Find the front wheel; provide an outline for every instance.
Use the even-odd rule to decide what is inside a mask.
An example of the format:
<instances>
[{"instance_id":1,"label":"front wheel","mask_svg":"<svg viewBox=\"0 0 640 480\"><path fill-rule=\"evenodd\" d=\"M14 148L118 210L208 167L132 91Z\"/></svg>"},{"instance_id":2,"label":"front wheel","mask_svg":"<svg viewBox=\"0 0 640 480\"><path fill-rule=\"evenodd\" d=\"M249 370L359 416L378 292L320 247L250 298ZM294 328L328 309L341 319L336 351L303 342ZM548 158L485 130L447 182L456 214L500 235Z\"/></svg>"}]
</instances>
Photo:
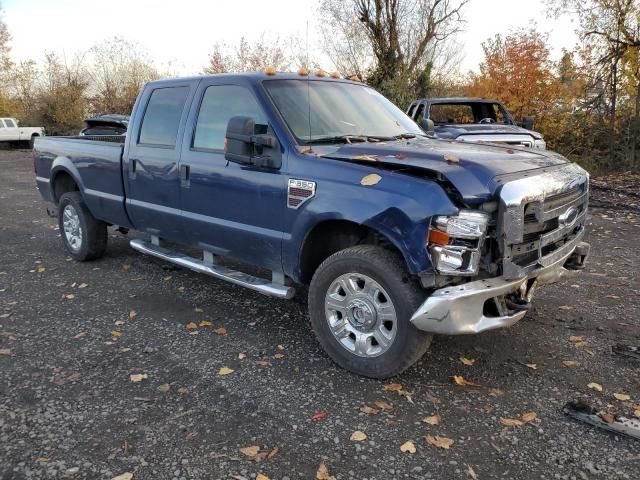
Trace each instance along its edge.
<instances>
[{"instance_id":1,"label":"front wheel","mask_svg":"<svg viewBox=\"0 0 640 480\"><path fill-rule=\"evenodd\" d=\"M63 242L70 255L76 260L85 261L100 258L105 253L107 244L107 224L94 218L88 209L79 191L74 191L63 194L60 199L58 213L59 227Z\"/></svg>"},{"instance_id":2,"label":"front wheel","mask_svg":"<svg viewBox=\"0 0 640 480\"><path fill-rule=\"evenodd\" d=\"M418 360L427 350L432 336L416 329L409 320L424 298L424 292L409 275L401 258L393 252L372 245L362 245L348 248L336 253L323 262L314 274L309 291L309 313L314 331L320 343L329 356L342 367L355 373L372 378L385 378L399 374Z\"/></svg>"}]
</instances>

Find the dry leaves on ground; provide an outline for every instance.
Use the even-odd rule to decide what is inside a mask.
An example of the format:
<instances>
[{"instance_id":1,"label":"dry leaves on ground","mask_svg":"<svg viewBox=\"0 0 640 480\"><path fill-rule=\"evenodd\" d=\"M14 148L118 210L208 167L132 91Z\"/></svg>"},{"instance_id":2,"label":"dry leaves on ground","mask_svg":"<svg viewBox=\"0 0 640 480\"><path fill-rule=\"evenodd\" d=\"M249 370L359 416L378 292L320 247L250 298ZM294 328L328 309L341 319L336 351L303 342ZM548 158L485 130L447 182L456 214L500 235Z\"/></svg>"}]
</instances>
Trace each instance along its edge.
<instances>
[{"instance_id":1,"label":"dry leaves on ground","mask_svg":"<svg viewBox=\"0 0 640 480\"><path fill-rule=\"evenodd\" d=\"M170 389L170 385L167 383L163 384L162 383L159 387L158 385L158 391L165 393L169 391Z\"/></svg>"},{"instance_id":2,"label":"dry leaves on ground","mask_svg":"<svg viewBox=\"0 0 640 480\"><path fill-rule=\"evenodd\" d=\"M218 372L219 375L227 375L233 373L234 370L230 368L226 367L221 367Z\"/></svg>"},{"instance_id":3,"label":"dry leaves on ground","mask_svg":"<svg viewBox=\"0 0 640 480\"><path fill-rule=\"evenodd\" d=\"M4 349L0 349L0 355L4 355L8 356L11 355L11 349L6 349L2 348Z\"/></svg>"},{"instance_id":4,"label":"dry leaves on ground","mask_svg":"<svg viewBox=\"0 0 640 480\"><path fill-rule=\"evenodd\" d=\"M135 310L131 310L129 313L129 318L132 319L134 318L138 315L136 311Z\"/></svg>"},{"instance_id":5,"label":"dry leaves on ground","mask_svg":"<svg viewBox=\"0 0 640 480\"><path fill-rule=\"evenodd\" d=\"M255 458L258 454L260 450L260 446L248 446L250 447L239 448L240 452L244 455L250 458Z\"/></svg>"},{"instance_id":6,"label":"dry leaves on ground","mask_svg":"<svg viewBox=\"0 0 640 480\"><path fill-rule=\"evenodd\" d=\"M374 415L379 413L379 410L378 410L367 405L364 405L359 408L360 412L370 415Z\"/></svg>"},{"instance_id":7,"label":"dry leaves on ground","mask_svg":"<svg viewBox=\"0 0 640 480\"><path fill-rule=\"evenodd\" d=\"M355 442L363 441L367 439L367 435L364 432L360 431L355 431L351 434L350 439L352 441L357 441Z\"/></svg>"},{"instance_id":8,"label":"dry leaves on ground","mask_svg":"<svg viewBox=\"0 0 640 480\"><path fill-rule=\"evenodd\" d=\"M606 412L598 412L598 417L600 417L604 422L608 424L612 424L615 420L615 416L611 414Z\"/></svg>"},{"instance_id":9,"label":"dry leaves on ground","mask_svg":"<svg viewBox=\"0 0 640 480\"><path fill-rule=\"evenodd\" d=\"M459 359L462 364L469 366L475 365L474 364L476 360L464 357L460 357Z\"/></svg>"},{"instance_id":10,"label":"dry leaves on ground","mask_svg":"<svg viewBox=\"0 0 640 480\"><path fill-rule=\"evenodd\" d=\"M526 364L524 365L531 369L536 370L537 370L537 364Z\"/></svg>"},{"instance_id":11,"label":"dry leaves on ground","mask_svg":"<svg viewBox=\"0 0 640 480\"><path fill-rule=\"evenodd\" d=\"M185 328L190 329L195 329L197 328L197 324L194 322L190 322L186 324L185 323Z\"/></svg>"},{"instance_id":12,"label":"dry leaves on ground","mask_svg":"<svg viewBox=\"0 0 640 480\"><path fill-rule=\"evenodd\" d=\"M148 378L148 375L145 373L141 373L143 374L131 374L130 377L130 381L134 383L139 383Z\"/></svg>"},{"instance_id":13,"label":"dry leaves on ground","mask_svg":"<svg viewBox=\"0 0 640 480\"><path fill-rule=\"evenodd\" d=\"M131 480L134 478L133 474L129 472L126 472L122 474L112 478L112 480Z\"/></svg>"},{"instance_id":14,"label":"dry leaves on ground","mask_svg":"<svg viewBox=\"0 0 640 480\"><path fill-rule=\"evenodd\" d=\"M603 391L603 387L600 384L593 382L587 385L588 388L601 392Z\"/></svg>"},{"instance_id":15,"label":"dry leaves on ground","mask_svg":"<svg viewBox=\"0 0 640 480\"><path fill-rule=\"evenodd\" d=\"M258 473L256 476L255 480L270 480L269 477L261 473Z\"/></svg>"},{"instance_id":16,"label":"dry leaves on ground","mask_svg":"<svg viewBox=\"0 0 640 480\"><path fill-rule=\"evenodd\" d=\"M393 384L387 384L383 387L385 391L390 391L395 392L399 395L402 396L409 397L412 395L408 391L404 390L401 384L395 383L391 383Z\"/></svg>"},{"instance_id":17,"label":"dry leaves on ground","mask_svg":"<svg viewBox=\"0 0 640 480\"><path fill-rule=\"evenodd\" d=\"M439 448L448 449L454 444L454 440L444 437L434 436L428 435L424 438L428 444L435 446Z\"/></svg>"},{"instance_id":18,"label":"dry leaves on ground","mask_svg":"<svg viewBox=\"0 0 640 480\"><path fill-rule=\"evenodd\" d=\"M121 337L123 335L122 332L116 330L112 330L111 332L111 336L114 337Z\"/></svg>"},{"instance_id":19,"label":"dry leaves on ground","mask_svg":"<svg viewBox=\"0 0 640 480\"><path fill-rule=\"evenodd\" d=\"M219 328L212 330L218 335L226 335L227 333L226 328L224 327L219 327Z\"/></svg>"},{"instance_id":20,"label":"dry leaves on ground","mask_svg":"<svg viewBox=\"0 0 640 480\"><path fill-rule=\"evenodd\" d=\"M207 320L204 320L199 323L200 328L201 327L208 327L213 325L213 323Z\"/></svg>"},{"instance_id":21,"label":"dry leaves on ground","mask_svg":"<svg viewBox=\"0 0 640 480\"><path fill-rule=\"evenodd\" d=\"M316 412L310 417L314 420L319 420L325 418L328 414L325 412Z\"/></svg>"},{"instance_id":22,"label":"dry leaves on ground","mask_svg":"<svg viewBox=\"0 0 640 480\"><path fill-rule=\"evenodd\" d=\"M316 475L316 479L319 480L335 480L335 477L330 475L328 469L324 463L325 462L321 462L317 470Z\"/></svg>"},{"instance_id":23,"label":"dry leaves on ground","mask_svg":"<svg viewBox=\"0 0 640 480\"><path fill-rule=\"evenodd\" d=\"M379 408L383 410L390 410L393 408L393 404L390 403L385 401L375 401L374 404Z\"/></svg>"},{"instance_id":24,"label":"dry leaves on ground","mask_svg":"<svg viewBox=\"0 0 640 480\"><path fill-rule=\"evenodd\" d=\"M454 381L457 385L466 386L464 385L469 386L480 387L480 385L471 381L467 380L463 377L458 375L454 375L453 377Z\"/></svg>"},{"instance_id":25,"label":"dry leaves on ground","mask_svg":"<svg viewBox=\"0 0 640 480\"><path fill-rule=\"evenodd\" d=\"M567 367L571 367L579 365L579 362L571 360L564 360L562 363Z\"/></svg>"},{"instance_id":26,"label":"dry leaves on ground","mask_svg":"<svg viewBox=\"0 0 640 480\"><path fill-rule=\"evenodd\" d=\"M431 415L433 416L428 416L422 419L422 423L423 422L430 425L439 425L442 421L442 417L439 415Z\"/></svg>"},{"instance_id":27,"label":"dry leaves on ground","mask_svg":"<svg viewBox=\"0 0 640 480\"><path fill-rule=\"evenodd\" d=\"M238 355L238 359L242 360L246 358L246 354L242 352L241 351Z\"/></svg>"},{"instance_id":28,"label":"dry leaves on ground","mask_svg":"<svg viewBox=\"0 0 640 480\"><path fill-rule=\"evenodd\" d=\"M401 452L406 453L410 453L412 454L416 452L416 448L414 442L410 440L402 444L400 447Z\"/></svg>"},{"instance_id":29,"label":"dry leaves on ground","mask_svg":"<svg viewBox=\"0 0 640 480\"><path fill-rule=\"evenodd\" d=\"M622 401L628 401L632 398L629 395L625 394L618 393L614 393L613 395L617 400Z\"/></svg>"},{"instance_id":30,"label":"dry leaves on ground","mask_svg":"<svg viewBox=\"0 0 640 480\"><path fill-rule=\"evenodd\" d=\"M521 426L527 423L533 422L537 418L537 414L534 412L525 412L519 419L509 418L501 418L502 425L507 426Z\"/></svg>"}]
</instances>

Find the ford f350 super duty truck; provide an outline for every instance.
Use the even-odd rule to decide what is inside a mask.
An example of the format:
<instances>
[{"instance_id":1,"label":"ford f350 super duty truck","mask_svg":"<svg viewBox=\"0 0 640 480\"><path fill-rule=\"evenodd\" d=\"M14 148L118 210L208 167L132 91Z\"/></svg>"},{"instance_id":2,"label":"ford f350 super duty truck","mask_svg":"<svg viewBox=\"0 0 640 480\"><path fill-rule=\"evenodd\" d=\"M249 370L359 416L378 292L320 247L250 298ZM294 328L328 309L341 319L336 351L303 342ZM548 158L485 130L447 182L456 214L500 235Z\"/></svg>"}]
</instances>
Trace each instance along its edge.
<instances>
[{"instance_id":1,"label":"ford f350 super duty truck","mask_svg":"<svg viewBox=\"0 0 640 480\"><path fill-rule=\"evenodd\" d=\"M279 298L291 298L299 286L308 285L309 314L315 334L328 355L345 369L377 379L397 374L416 362L427 349L433 334L471 334L512 325L524 316L537 286L555 281L583 267L590 247L583 241L588 195L588 173L553 152L492 145L468 144L430 138L406 115L368 85L323 74L268 73L212 75L150 82L142 89L134 108L126 137L49 137L36 139L34 152L37 186L45 199L57 205L61 237L70 255L78 261L96 259L106 251L108 226L145 232L149 240L131 239L134 250ZM223 256L272 274L262 279L229 267ZM187 255L163 242L199 248L202 258Z\"/></svg>"}]
</instances>

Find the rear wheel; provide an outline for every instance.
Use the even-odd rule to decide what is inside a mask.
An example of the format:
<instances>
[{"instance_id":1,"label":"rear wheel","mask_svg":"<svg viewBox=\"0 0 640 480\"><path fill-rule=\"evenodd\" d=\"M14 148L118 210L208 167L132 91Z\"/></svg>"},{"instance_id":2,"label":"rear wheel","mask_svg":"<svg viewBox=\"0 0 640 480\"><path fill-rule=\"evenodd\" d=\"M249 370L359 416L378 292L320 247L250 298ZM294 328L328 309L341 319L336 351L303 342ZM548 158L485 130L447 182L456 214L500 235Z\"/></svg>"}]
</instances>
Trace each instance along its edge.
<instances>
[{"instance_id":1,"label":"rear wheel","mask_svg":"<svg viewBox=\"0 0 640 480\"><path fill-rule=\"evenodd\" d=\"M363 245L348 248L333 255L323 262L314 274L309 291L309 312L314 331L322 347L337 364L355 373L374 378L384 378L399 374L418 360L427 350L432 337L416 329L410 322L410 318L425 297L424 292L409 275L401 258L394 253L376 246Z\"/></svg>"},{"instance_id":2,"label":"rear wheel","mask_svg":"<svg viewBox=\"0 0 640 480\"><path fill-rule=\"evenodd\" d=\"M75 260L84 261L100 258L105 252L107 244L107 224L94 218L89 211L79 192L74 191L63 194L60 199L58 215L60 231L64 244L69 253Z\"/></svg>"},{"instance_id":3,"label":"rear wheel","mask_svg":"<svg viewBox=\"0 0 640 480\"><path fill-rule=\"evenodd\" d=\"M34 147L35 139L39 136L35 134L33 135L32 135L30 139L27 143L27 145L29 149L33 149Z\"/></svg>"}]
</instances>

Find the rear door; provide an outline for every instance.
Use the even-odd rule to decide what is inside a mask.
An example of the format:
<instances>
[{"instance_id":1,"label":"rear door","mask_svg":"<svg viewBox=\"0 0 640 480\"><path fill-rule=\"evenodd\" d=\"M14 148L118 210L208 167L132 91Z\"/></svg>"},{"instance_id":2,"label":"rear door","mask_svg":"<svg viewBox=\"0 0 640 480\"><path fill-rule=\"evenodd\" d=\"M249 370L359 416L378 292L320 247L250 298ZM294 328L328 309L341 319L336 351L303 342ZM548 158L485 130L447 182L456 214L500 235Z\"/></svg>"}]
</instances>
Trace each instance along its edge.
<instances>
[{"instance_id":1,"label":"rear door","mask_svg":"<svg viewBox=\"0 0 640 480\"><path fill-rule=\"evenodd\" d=\"M178 83L159 83L147 88L139 100L136 109L136 117L132 123L134 127L131 132L123 166L126 172L127 184L127 208L133 225L138 229L171 240L179 242L184 240L181 224L179 171L178 166L185 123L190 103L198 80L188 81Z\"/></svg>"},{"instance_id":2,"label":"rear door","mask_svg":"<svg viewBox=\"0 0 640 480\"><path fill-rule=\"evenodd\" d=\"M282 270L281 253L283 215L286 208L286 180L279 169L260 167L227 162L224 155L224 140L227 124L231 117L240 115L253 117L260 132L273 134L264 109L250 82L241 82L231 84L228 80L211 78L203 80L198 90L191 115L181 158L182 185L181 190L182 206L185 230L190 243L217 254L234 258L247 263L278 271Z\"/></svg>"}]
</instances>

